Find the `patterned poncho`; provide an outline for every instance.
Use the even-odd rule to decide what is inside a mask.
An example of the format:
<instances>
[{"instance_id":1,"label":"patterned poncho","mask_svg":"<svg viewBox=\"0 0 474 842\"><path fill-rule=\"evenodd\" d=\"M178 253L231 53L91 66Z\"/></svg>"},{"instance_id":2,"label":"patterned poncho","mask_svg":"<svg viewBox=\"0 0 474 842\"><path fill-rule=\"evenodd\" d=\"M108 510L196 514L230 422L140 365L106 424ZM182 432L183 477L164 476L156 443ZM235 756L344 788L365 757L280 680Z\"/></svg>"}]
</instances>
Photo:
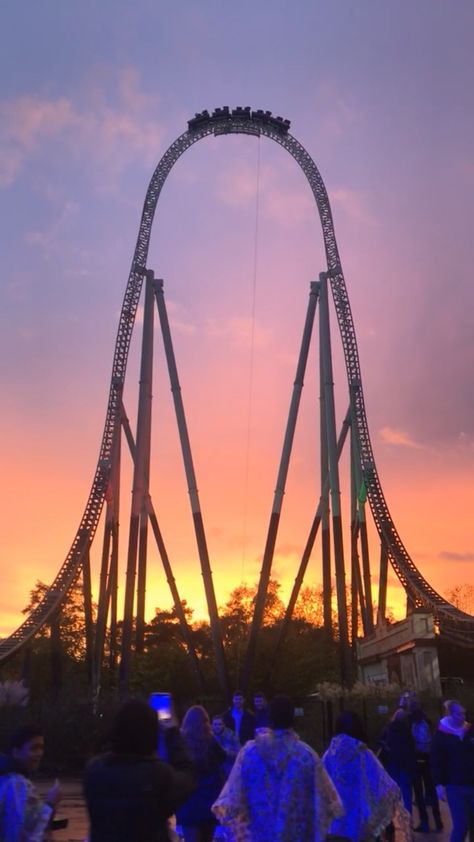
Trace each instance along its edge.
<instances>
[{"instance_id":1,"label":"patterned poncho","mask_svg":"<svg viewBox=\"0 0 474 842\"><path fill-rule=\"evenodd\" d=\"M317 754L291 730L285 730L259 734L242 748L227 782L212 809L219 820L229 831L228 837L236 842L320 842L325 839L328 828L333 818L342 812L341 801Z\"/></svg>"},{"instance_id":2,"label":"patterned poncho","mask_svg":"<svg viewBox=\"0 0 474 842\"><path fill-rule=\"evenodd\" d=\"M13 773L0 776L0 840L7 842L42 842L46 837L47 828L53 813L53 808L42 801L39 797L31 782L21 774Z\"/></svg>"},{"instance_id":3,"label":"patterned poncho","mask_svg":"<svg viewBox=\"0 0 474 842\"><path fill-rule=\"evenodd\" d=\"M344 734L334 737L322 760L325 768L335 785L344 805L344 815L334 820L330 829L331 834L342 836L355 842L373 842L390 822L394 821L397 842L405 842L412 839L410 827L410 816L404 808L399 787L388 774L370 749L362 742Z\"/></svg>"}]
</instances>

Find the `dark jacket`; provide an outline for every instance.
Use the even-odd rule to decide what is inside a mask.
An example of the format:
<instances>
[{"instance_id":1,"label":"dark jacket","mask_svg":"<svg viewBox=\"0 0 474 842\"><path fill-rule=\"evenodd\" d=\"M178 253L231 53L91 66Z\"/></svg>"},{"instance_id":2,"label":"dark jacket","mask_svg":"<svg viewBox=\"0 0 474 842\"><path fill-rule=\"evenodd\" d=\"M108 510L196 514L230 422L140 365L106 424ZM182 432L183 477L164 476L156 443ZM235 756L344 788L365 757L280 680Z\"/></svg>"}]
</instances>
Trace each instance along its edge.
<instances>
[{"instance_id":1,"label":"dark jacket","mask_svg":"<svg viewBox=\"0 0 474 842\"><path fill-rule=\"evenodd\" d=\"M389 774L396 773L400 771L407 773L410 777L414 777L416 772L416 745L410 729L410 723L408 718L403 720L395 720L390 722L385 728L381 738L380 743L382 750L380 757L382 762Z\"/></svg>"},{"instance_id":2,"label":"dark jacket","mask_svg":"<svg viewBox=\"0 0 474 842\"><path fill-rule=\"evenodd\" d=\"M255 711L255 728L257 729L266 727L270 727L270 720L268 706L266 706L261 709Z\"/></svg>"},{"instance_id":3,"label":"dark jacket","mask_svg":"<svg viewBox=\"0 0 474 842\"><path fill-rule=\"evenodd\" d=\"M137 755L124 755L110 752L93 759L85 769L84 788L90 823L90 842L163 842L168 842L167 820L192 791L196 783L193 765L184 747L178 729L171 729L166 735L166 744L169 763L156 758Z\"/></svg>"},{"instance_id":4,"label":"dark jacket","mask_svg":"<svg viewBox=\"0 0 474 842\"><path fill-rule=\"evenodd\" d=\"M462 739L458 736L445 730L441 722L432 740L431 755L433 778L436 785L465 785L474 786L474 730L471 724L467 725Z\"/></svg>"},{"instance_id":5,"label":"dark jacket","mask_svg":"<svg viewBox=\"0 0 474 842\"><path fill-rule=\"evenodd\" d=\"M215 738L211 737L207 749L201 758L193 758L193 760L197 775L197 787L177 811L177 822L185 827L197 827L201 825L215 824L215 819L211 811L211 806L217 798L225 782L224 765L227 756L224 750Z\"/></svg>"},{"instance_id":6,"label":"dark jacket","mask_svg":"<svg viewBox=\"0 0 474 842\"><path fill-rule=\"evenodd\" d=\"M248 741L254 739L255 733L255 718L254 714L247 710L244 710L237 735L242 746ZM225 725L235 732L236 732L236 728L234 719L232 715L232 709L229 708L224 714L223 718Z\"/></svg>"}]
</instances>

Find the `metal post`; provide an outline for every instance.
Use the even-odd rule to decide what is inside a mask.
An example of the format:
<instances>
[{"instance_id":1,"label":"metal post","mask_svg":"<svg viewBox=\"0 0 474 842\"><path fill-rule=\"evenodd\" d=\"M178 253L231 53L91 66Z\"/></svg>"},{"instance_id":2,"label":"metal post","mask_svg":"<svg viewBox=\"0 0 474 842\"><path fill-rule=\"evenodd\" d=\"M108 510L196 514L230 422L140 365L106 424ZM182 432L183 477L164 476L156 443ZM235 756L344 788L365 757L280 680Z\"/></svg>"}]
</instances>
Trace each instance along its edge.
<instances>
[{"instance_id":1,"label":"metal post","mask_svg":"<svg viewBox=\"0 0 474 842\"><path fill-rule=\"evenodd\" d=\"M320 331L322 336L321 347L323 356L324 386L327 426L331 502L336 580L339 632L339 640L341 664L341 683L345 685L350 684L352 677L351 661L348 634L345 571L340 499L339 473L338 472L334 398L329 313L326 273L320 273Z\"/></svg>"},{"instance_id":2,"label":"metal post","mask_svg":"<svg viewBox=\"0 0 474 842\"><path fill-rule=\"evenodd\" d=\"M136 568L141 514L144 494L148 491L147 484L149 469L149 458L150 440L149 433L151 421L151 380L150 363L152 340L152 326L150 335L149 323L143 332L142 359L137 422L136 455L134 467L131 511L126 576L121 655L119 675L119 689L122 696L127 694L129 681L133 627L134 594L135 590ZM153 273L146 271L145 312L150 309L150 297L153 293ZM143 606L143 594L140 592L140 611ZM143 589L143 574L139 584Z\"/></svg>"},{"instance_id":3,"label":"metal post","mask_svg":"<svg viewBox=\"0 0 474 842\"><path fill-rule=\"evenodd\" d=\"M358 548L359 523L358 520L358 495L357 474L354 447L354 428L352 424L351 429L351 543L351 607L352 651L355 656L358 627L358 603L360 606L360 613L364 634L366 633L366 612L365 603L359 559Z\"/></svg>"},{"instance_id":4,"label":"metal post","mask_svg":"<svg viewBox=\"0 0 474 842\"><path fill-rule=\"evenodd\" d=\"M111 670L115 670L118 654L117 627L118 595L118 565L119 543L119 526L118 521L114 525L114 529L112 535L112 548L110 564L108 589L109 593L108 598L110 602L110 644L109 663Z\"/></svg>"},{"instance_id":5,"label":"metal post","mask_svg":"<svg viewBox=\"0 0 474 842\"><path fill-rule=\"evenodd\" d=\"M378 620L384 621L386 617L387 580L388 578L388 549L383 541L381 545L380 566L379 583L378 610Z\"/></svg>"},{"instance_id":6,"label":"metal post","mask_svg":"<svg viewBox=\"0 0 474 842\"><path fill-rule=\"evenodd\" d=\"M172 596L175 610L183 637L186 644L196 678L201 691L205 691L205 684L200 665L192 640L191 630L188 625L183 607L172 570L167 551L164 542L150 495L148 495L146 500L147 510L155 539ZM123 409L125 435L128 443L132 459L135 460L136 448L132 433L124 410Z\"/></svg>"},{"instance_id":7,"label":"metal post","mask_svg":"<svg viewBox=\"0 0 474 842\"><path fill-rule=\"evenodd\" d=\"M89 545L84 549L83 558L82 572L83 586L86 648L86 662L89 685L93 688L93 660L94 638L91 581L90 554Z\"/></svg>"},{"instance_id":8,"label":"metal post","mask_svg":"<svg viewBox=\"0 0 474 842\"><path fill-rule=\"evenodd\" d=\"M307 567L322 518L322 500L325 491L326 495L329 488L329 474L326 474L322 489L322 493L308 537L295 581L282 624L272 660L272 669L274 668L288 631L289 626L302 584ZM337 455L339 459L342 452L350 425L350 409L348 409L339 437L337 447Z\"/></svg>"},{"instance_id":9,"label":"metal post","mask_svg":"<svg viewBox=\"0 0 474 842\"><path fill-rule=\"evenodd\" d=\"M331 571L331 550L330 527L329 482L325 480L329 475L327 437L326 406L325 402L324 375L322 343L321 331L319 337L320 402L320 464L321 486L321 522L322 526L321 539L322 561L323 609L323 619L325 636L328 641L332 639L333 634L332 619L332 594Z\"/></svg>"},{"instance_id":10,"label":"metal post","mask_svg":"<svg viewBox=\"0 0 474 842\"><path fill-rule=\"evenodd\" d=\"M220 687L223 698L230 699L230 687L227 666L215 593L196 480L187 425L176 363L164 297L162 280L157 280L154 285L155 294L159 316L173 397L181 446L191 505L195 533L209 614L211 632Z\"/></svg>"},{"instance_id":11,"label":"metal post","mask_svg":"<svg viewBox=\"0 0 474 842\"><path fill-rule=\"evenodd\" d=\"M358 513L359 523L360 542L361 546L362 562L366 608L365 612L366 616L367 634L374 630L374 617L372 596L371 583L371 577L367 525L365 513L365 504L359 502L359 509Z\"/></svg>"},{"instance_id":12,"label":"metal post","mask_svg":"<svg viewBox=\"0 0 474 842\"><path fill-rule=\"evenodd\" d=\"M148 519L147 500L149 492L152 403L153 369L154 292L153 285L154 275L152 271L146 271L146 278L143 331L142 338L142 353L140 379L139 404L136 441L137 445L137 454L141 454L140 474L139 479L141 487L138 564L136 632L136 652L143 653L144 639L146 584L147 554Z\"/></svg>"},{"instance_id":13,"label":"metal post","mask_svg":"<svg viewBox=\"0 0 474 842\"><path fill-rule=\"evenodd\" d=\"M254 664L257 644L257 639L262 623L266 596L270 577L274 551L279 524L288 469L306 367L316 308L319 295L319 286L318 282L311 282L307 312L293 390L289 411L281 458L267 536L259 582L255 603L255 607L245 659L243 675L243 690L247 689Z\"/></svg>"},{"instance_id":14,"label":"metal post","mask_svg":"<svg viewBox=\"0 0 474 842\"><path fill-rule=\"evenodd\" d=\"M119 522L120 508L120 477L121 455L121 430L123 423L123 413L121 409L120 429L117 436L116 447L112 469L113 517L113 523L111 539L112 545L109 570L107 603L110 607L110 644L109 661L110 667L113 671L116 665L117 657L117 620L118 598L118 565L120 526Z\"/></svg>"},{"instance_id":15,"label":"metal post","mask_svg":"<svg viewBox=\"0 0 474 842\"><path fill-rule=\"evenodd\" d=\"M118 512L120 480L121 425L119 421L114 437L113 452L109 484L106 496L106 511L99 586L99 593L95 641L93 687L93 697L97 697L100 691L102 665L107 624L107 620L111 598L111 590L110 586L112 565L111 558L111 549L114 545L114 534L118 526Z\"/></svg>"},{"instance_id":16,"label":"metal post","mask_svg":"<svg viewBox=\"0 0 474 842\"><path fill-rule=\"evenodd\" d=\"M366 491L362 476L359 444L355 427L353 427L353 433L351 438L353 451L352 462L354 472L355 494L357 505L357 510L358 528L360 539L365 602L365 627L368 633L373 631L374 623L370 563L366 517L365 511ZM354 398L353 389L351 389L351 405L353 406Z\"/></svg>"}]
</instances>

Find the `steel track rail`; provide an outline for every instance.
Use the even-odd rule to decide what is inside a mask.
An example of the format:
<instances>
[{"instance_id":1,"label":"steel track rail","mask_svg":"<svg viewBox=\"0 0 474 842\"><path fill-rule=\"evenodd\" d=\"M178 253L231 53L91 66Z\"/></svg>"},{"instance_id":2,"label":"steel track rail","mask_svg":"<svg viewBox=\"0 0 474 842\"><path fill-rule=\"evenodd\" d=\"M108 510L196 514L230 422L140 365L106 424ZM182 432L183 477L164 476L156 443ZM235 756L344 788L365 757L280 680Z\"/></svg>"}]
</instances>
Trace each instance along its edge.
<instances>
[{"instance_id":1,"label":"steel track rail","mask_svg":"<svg viewBox=\"0 0 474 842\"><path fill-rule=\"evenodd\" d=\"M81 572L85 554L92 543L99 521L109 480L114 438L119 432L123 389L130 345L148 254L152 224L161 190L169 173L176 162L187 149L208 135L239 133L269 137L288 151L303 170L315 198L321 222L329 274L342 342L353 413L359 445L361 470L367 489L367 495L378 533L388 552L391 563L401 583L416 605L423 606L432 611L442 630L454 640L465 645L474 645L474 618L458 609L437 593L416 567L397 532L384 497L373 454L365 408L356 335L347 291L338 251L329 199L323 180L312 158L305 149L288 131L289 123L268 116L269 112L252 112L248 109L236 109L232 113L224 109L218 109L210 116L207 111L190 122L190 128L175 140L163 155L154 172L146 194L137 240L120 316L114 353L107 410L97 466L88 500L76 534L65 560L43 599L20 626L8 637L0 641L0 662L10 657L34 636L59 608Z\"/></svg>"}]
</instances>

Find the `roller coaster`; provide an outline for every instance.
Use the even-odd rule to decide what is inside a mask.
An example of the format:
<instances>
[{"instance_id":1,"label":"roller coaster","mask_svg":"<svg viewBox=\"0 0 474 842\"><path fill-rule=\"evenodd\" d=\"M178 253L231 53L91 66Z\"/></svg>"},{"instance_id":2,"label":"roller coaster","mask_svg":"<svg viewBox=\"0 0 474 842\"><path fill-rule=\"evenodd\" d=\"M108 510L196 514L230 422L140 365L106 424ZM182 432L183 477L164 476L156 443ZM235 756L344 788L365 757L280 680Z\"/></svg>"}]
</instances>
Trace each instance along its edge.
<instances>
[{"instance_id":1,"label":"roller coaster","mask_svg":"<svg viewBox=\"0 0 474 842\"><path fill-rule=\"evenodd\" d=\"M360 609L364 631L371 632L374 624L364 507L368 501L380 541L378 613L383 617L386 609L387 571L389 561L407 594L408 604L431 611L439 629L446 637L463 646L474 646L474 618L452 605L435 590L416 567L396 529L384 496L370 440L355 329L334 231L331 209L323 179L310 155L290 132L290 121L250 106L201 111L188 121L188 128L168 148L154 171L144 202L139 231L119 320L103 435L90 494L71 547L46 595L10 637L0 640L0 661L5 661L24 646L56 614L82 572L88 640L94 654L95 673L100 673L105 634L109 622L113 639L117 627L118 503L120 493L120 444L123 429L135 464L128 548L120 675L123 689L127 686L136 593L136 628L138 650L140 646L140 628L143 626L147 525L151 523L175 606L196 674L200 665L193 649L182 605L149 492L151 414L145 386L150 377L154 302L157 305L166 352L210 621L214 652L222 694L229 695L228 674L185 416L161 281L146 267L153 219L163 185L174 164L189 147L210 135L246 134L273 140L293 157L305 175L319 211L327 264L318 281L311 284L310 299L246 654L243 681L250 680L263 616L292 442L314 317L318 302L320 308L321 405L321 495L285 617L279 644L282 645L319 527L322 524L325 622L330 614L330 562L323 547L331 510L342 679L348 680L350 667L343 545L339 504L338 460L349 429L352 443L352 501L354 522L351 530L362 551L362 568L359 565L357 547L352 546L352 591ZM136 439L134 440L122 401L129 349L141 293L145 281L145 320L143 329L141 384ZM331 292L339 328L348 382L348 411L338 439L332 390L331 344L329 335L328 290ZM105 505L106 509L97 621L92 623L90 550Z\"/></svg>"}]
</instances>

